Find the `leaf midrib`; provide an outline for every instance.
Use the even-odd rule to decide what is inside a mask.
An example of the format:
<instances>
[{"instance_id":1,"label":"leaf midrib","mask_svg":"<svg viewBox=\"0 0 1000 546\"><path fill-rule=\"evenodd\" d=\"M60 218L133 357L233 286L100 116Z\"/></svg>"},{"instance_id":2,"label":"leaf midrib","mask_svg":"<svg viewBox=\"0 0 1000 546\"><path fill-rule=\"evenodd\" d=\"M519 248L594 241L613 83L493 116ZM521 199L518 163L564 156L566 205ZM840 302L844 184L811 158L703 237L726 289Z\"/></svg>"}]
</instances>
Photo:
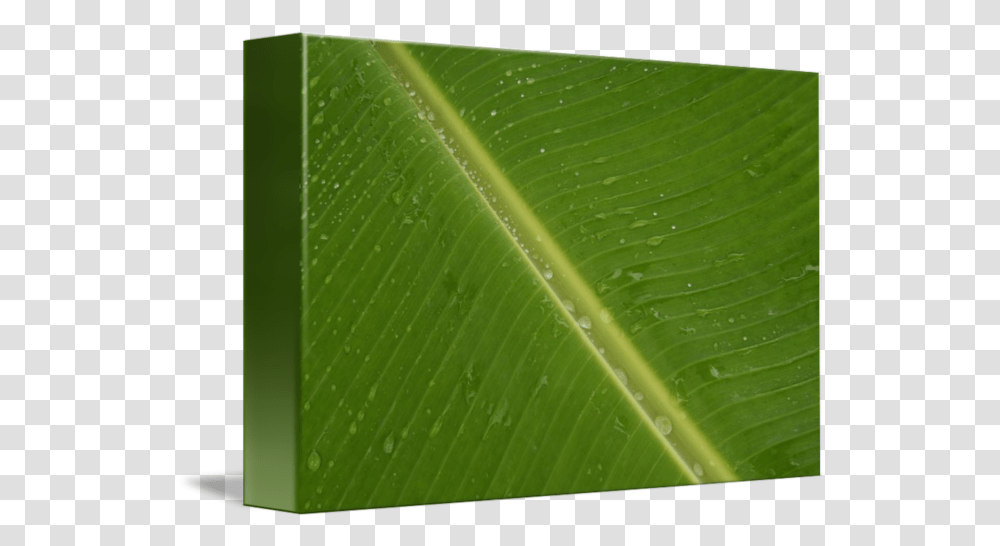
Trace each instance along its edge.
<instances>
[{"instance_id":1,"label":"leaf midrib","mask_svg":"<svg viewBox=\"0 0 1000 546\"><path fill-rule=\"evenodd\" d=\"M518 241L511 229L502 219L495 203L491 203L477 187L458 157L443 142L439 142L469 183L544 288L587 348L598 361L646 426L692 483L707 481L733 481L739 479L715 447L680 408L675 398L658 379L649 363L629 340L613 319L606 324L599 318L603 306L540 220L533 213L507 177L437 85L401 42L381 42L372 48L395 74L410 83L424 102L429 105L472 167L489 181L507 216L521 231L535 236L539 252L558 274L566 287L564 296L559 295ZM659 432L653 417L637 402L629 389L616 377L615 368L623 369L632 382L641 384L647 401L658 408L656 414L668 417L674 425L670 440ZM599 337L609 356L603 354L563 303L565 295L578 302L579 315L590 317L595 337ZM422 108L409 93L403 93L413 100L416 109ZM437 132L430 120L423 120Z\"/></svg>"}]
</instances>

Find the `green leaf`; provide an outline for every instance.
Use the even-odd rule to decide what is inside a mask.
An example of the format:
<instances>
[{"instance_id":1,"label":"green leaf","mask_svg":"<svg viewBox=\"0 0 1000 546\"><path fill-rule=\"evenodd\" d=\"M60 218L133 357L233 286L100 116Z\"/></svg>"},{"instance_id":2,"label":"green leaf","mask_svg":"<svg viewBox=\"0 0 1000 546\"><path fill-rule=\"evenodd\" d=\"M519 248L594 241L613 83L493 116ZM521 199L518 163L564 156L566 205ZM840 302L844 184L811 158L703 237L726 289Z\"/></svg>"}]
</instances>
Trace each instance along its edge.
<instances>
[{"instance_id":1,"label":"green leaf","mask_svg":"<svg viewBox=\"0 0 1000 546\"><path fill-rule=\"evenodd\" d=\"M819 473L818 78L807 73L510 51L294 36L247 43L246 503L298 511L320 511L812 475ZM280 295L267 269L292 241L300 274ZM266 174L270 142L287 139L305 146L281 159L297 176ZM268 441L272 420L296 431L294 452L277 454ZM267 78L268 62L302 71L278 84ZM295 330L275 317L296 299ZM291 121L271 111L290 100L297 113ZM278 206L272 193L294 193L294 207ZM295 491L277 501L272 491L289 480ZM268 232L281 224L289 235L279 241ZM280 338L287 355L268 350ZM271 97L256 91L285 85Z\"/></svg>"}]
</instances>

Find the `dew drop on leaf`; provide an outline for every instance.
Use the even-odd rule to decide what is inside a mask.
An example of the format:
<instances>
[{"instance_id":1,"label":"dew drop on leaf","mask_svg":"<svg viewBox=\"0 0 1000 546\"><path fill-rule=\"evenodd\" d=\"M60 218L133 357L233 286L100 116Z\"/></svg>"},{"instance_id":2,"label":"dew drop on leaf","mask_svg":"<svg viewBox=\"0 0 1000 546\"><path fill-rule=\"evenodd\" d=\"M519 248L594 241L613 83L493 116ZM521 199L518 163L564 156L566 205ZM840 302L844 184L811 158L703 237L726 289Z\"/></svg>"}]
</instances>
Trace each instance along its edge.
<instances>
[{"instance_id":1,"label":"dew drop on leaf","mask_svg":"<svg viewBox=\"0 0 1000 546\"><path fill-rule=\"evenodd\" d=\"M383 443L383 449L386 454L392 454L394 447L394 435L391 431L385 439Z\"/></svg>"},{"instance_id":2,"label":"dew drop on leaf","mask_svg":"<svg viewBox=\"0 0 1000 546\"><path fill-rule=\"evenodd\" d=\"M307 464L308 468L312 471L318 470L321 464L321 457L317 451L313 450L309 455L307 460Z\"/></svg>"},{"instance_id":3,"label":"dew drop on leaf","mask_svg":"<svg viewBox=\"0 0 1000 546\"><path fill-rule=\"evenodd\" d=\"M581 328L586 329L590 329L592 325L591 320L588 316L583 316L578 321Z\"/></svg>"},{"instance_id":4,"label":"dew drop on leaf","mask_svg":"<svg viewBox=\"0 0 1000 546\"><path fill-rule=\"evenodd\" d=\"M543 271L543 275L545 279L552 279L553 275L553 274L552 270L547 268Z\"/></svg>"},{"instance_id":5,"label":"dew drop on leaf","mask_svg":"<svg viewBox=\"0 0 1000 546\"><path fill-rule=\"evenodd\" d=\"M655 419L654 423L657 429L661 434L665 436L671 433L673 428L672 423L670 419L664 416L659 416Z\"/></svg>"}]
</instances>

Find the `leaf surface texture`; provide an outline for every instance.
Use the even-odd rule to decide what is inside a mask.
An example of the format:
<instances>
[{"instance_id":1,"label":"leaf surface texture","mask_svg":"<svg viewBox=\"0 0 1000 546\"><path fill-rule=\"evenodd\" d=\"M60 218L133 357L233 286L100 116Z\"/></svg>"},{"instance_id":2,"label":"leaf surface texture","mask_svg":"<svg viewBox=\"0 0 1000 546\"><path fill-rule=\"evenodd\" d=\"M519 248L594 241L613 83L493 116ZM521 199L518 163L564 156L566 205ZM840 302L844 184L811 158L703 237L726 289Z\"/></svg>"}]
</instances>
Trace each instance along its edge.
<instances>
[{"instance_id":1,"label":"leaf surface texture","mask_svg":"<svg viewBox=\"0 0 1000 546\"><path fill-rule=\"evenodd\" d=\"M315 511L810 475L819 473L819 368L818 87L816 74L676 63L306 37L305 79L306 178L303 190L302 397L299 498L305 510Z\"/></svg>"}]
</instances>

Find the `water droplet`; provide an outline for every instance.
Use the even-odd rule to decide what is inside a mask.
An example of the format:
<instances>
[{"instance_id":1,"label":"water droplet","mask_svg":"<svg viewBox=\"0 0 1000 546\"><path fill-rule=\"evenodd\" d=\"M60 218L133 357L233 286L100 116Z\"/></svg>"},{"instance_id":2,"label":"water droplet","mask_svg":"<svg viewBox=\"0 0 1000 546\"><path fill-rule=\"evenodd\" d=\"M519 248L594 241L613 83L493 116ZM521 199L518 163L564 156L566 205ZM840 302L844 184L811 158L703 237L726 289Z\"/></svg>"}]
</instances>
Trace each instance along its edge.
<instances>
[{"instance_id":1,"label":"water droplet","mask_svg":"<svg viewBox=\"0 0 1000 546\"><path fill-rule=\"evenodd\" d=\"M383 104L387 106L391 104L391 98L385 98L383 102Z\"/></svg>"},{"instance_id":2,"label":"water droplet","mask_svg":"<svg viewBox=\"0 0 1000 546\"><path fill-rule=\"evenodd\" d=\"M713 377L718 378L720 377L720 373L718 369L716 367L712 366L711 368L710 366L710 372Z\"/></svg>"},{"instance_id":3,"label":"water droplet","mask_svg":"<svg viewBox=\"0 0 1000 546\"><path fill-rule=\"evenodd\" d=\"M592 325L591 320L590 318L586 316L582 316L578 321L581 328L586 329L590 329Z\"/></svg>"},{"instance_id":4,"label":"water droplet","mask_svg":"<svg viewBox=\"0 0 1000 546\"><path fill-rule=\"evenodd\" d=\"M646 242L647 245L653 247L659 246L662 242L665 236L655 236L647 239Z\"/></svg>"},{"instance_id":5,"label":"water droplet","mask_svg":"<svg viewBox=\"0 0 1000 546\"><path fill-rule=\"evenodd\" d=\"M497 112L495 109L493 110L491 110L490 115L492 116L496 116Z\"/></svg>"},{"instance_id":6,"label":"water droplet","mask_svg":"<svg viewBox=\"0 0 1000 546\"><path fill-rule=\"evenodd\" d=\"M569 312L574 314L576 310L574 302L571 300L566 300L565 302L564 300L564 305Z\"/></svg>"},{"instance_id":7,"label":"water droplet","mask_svg":"<svg viewBox=\"0 0 1000 546\"><path fill-rule=\"evenodd\" d=\"M551 269L546 268L543 272L543 275L545 279L552 279L553 275L553 273Z\"/></svg>"},{"instance_id":8,"label":"water droplet","mask_svg":"<svg viewBox=\"0 0 1000 546\"><path fill-rule=\"evenodd\" d=\"M442 420L440 419L436 420L431 429L429 434L430 438L436 437L439 433L441 429L442 425Z\"/></svg>"},{"instance_id":9,"label":"water droplet","mask_svg":"<svg viewBox=\"0 0 1000 546\"><path fill-rule=\"evenodd\" d=\"M545 148L540 148L540 153L545 153Z\"/></svg>"},{"instance_id":10,"label":"water droplet","mask_svg":"<svg viewBox=\"0 0 1000 546\"><path fill-rule=\"evenodd\" d=\"M655 419L654 423L658 431L665 436L670 434L673 428L672 421L668 418L664 416L659 416Z\"/></svg>"},{"instance_id":11,"label":"water droplet","mask_svg":"<svg viewBox=\"0 0 1000 546\"><path fill-rule=\"evenodd\" d=\"M614 372L615 374L622 383L624 385L628 386L628 378L624 370L615 367Z\"/></svg>"},{"instance_id":12,"label":"water droplet","mask_svg":"<svg viewBox=\"0 0 1000 546\"><path fill-rule=\"evenodd\" d=\"M634 394L634 398L638 401L640 401L644 400L644 395L641 391L636 391Z\"/></svg>"},{"instance_id":13,"label":"water droplet","mask_svg":"<svg viewBox=\"0 0 1000 546\"><path fill-rule=\"evenodd\" d=\"M696 475L700 477L703 476L704 472L702 466L698 463L693 464L693 469Z\"/></svg>"},{"instance_id":14,"label":"water droplet","mask_svg":"<svg viewBox=\"0 0 1000 546\"><path fill-rule=\"evenodd\" d=\"M352 435L356 434L357 430L357 424L356 422L352 422L349 428L349 433Z\"/></svg>"},{"instance_id":15,"label":"water droplet","mask_svg":"<svg viewBox=\"0 0 1000 546\"><path fill-rule=\"evenodd\" d=\"M377 383L371 387L368 395L368 399L369 401L373 401L376 395L378 387Z\"/></svg>"},{"instance_id":16,"label":"water droplet","mask_svg":"<svg viewBox=\"0 0 1000 546\"><path fill-rule=\"evenodd\" d=\"M309 455L307 460L307 464L308 468L312 471L318 470L321 464L321 457L317 451L313 450Z\"/></svg>"},{"instance_id":17,"label":"water droplet","mask_svg":"<svg viewBox=\"0 0 1000 546\"><path fill-rule=\"evenodd\" d=\"M374 247L375 252L381 252L382 248L380 245L376 244Z\"/></svg>"},{"instance_id":18,"label":"water droplet","mask_svg":"<svg viewBox=\"0 0 1000 546\"><path fill-rule=\"evenodd\" d=\"M386 454L392 454L394 447L394 435L391 431L385 439L383 443L383 449Z\"/></svg>"},{"instance_id":19,"label":"water droplet","mask_svg":"<svg viewBox=\"0 0 1000 546\"><path fill-rule=\"evenodd\" d=\"M605 324L609 324L612 320L612 316L608 309L602 309L600 312L600 317L601 319Z\"/></svg>"}]
</instances>

